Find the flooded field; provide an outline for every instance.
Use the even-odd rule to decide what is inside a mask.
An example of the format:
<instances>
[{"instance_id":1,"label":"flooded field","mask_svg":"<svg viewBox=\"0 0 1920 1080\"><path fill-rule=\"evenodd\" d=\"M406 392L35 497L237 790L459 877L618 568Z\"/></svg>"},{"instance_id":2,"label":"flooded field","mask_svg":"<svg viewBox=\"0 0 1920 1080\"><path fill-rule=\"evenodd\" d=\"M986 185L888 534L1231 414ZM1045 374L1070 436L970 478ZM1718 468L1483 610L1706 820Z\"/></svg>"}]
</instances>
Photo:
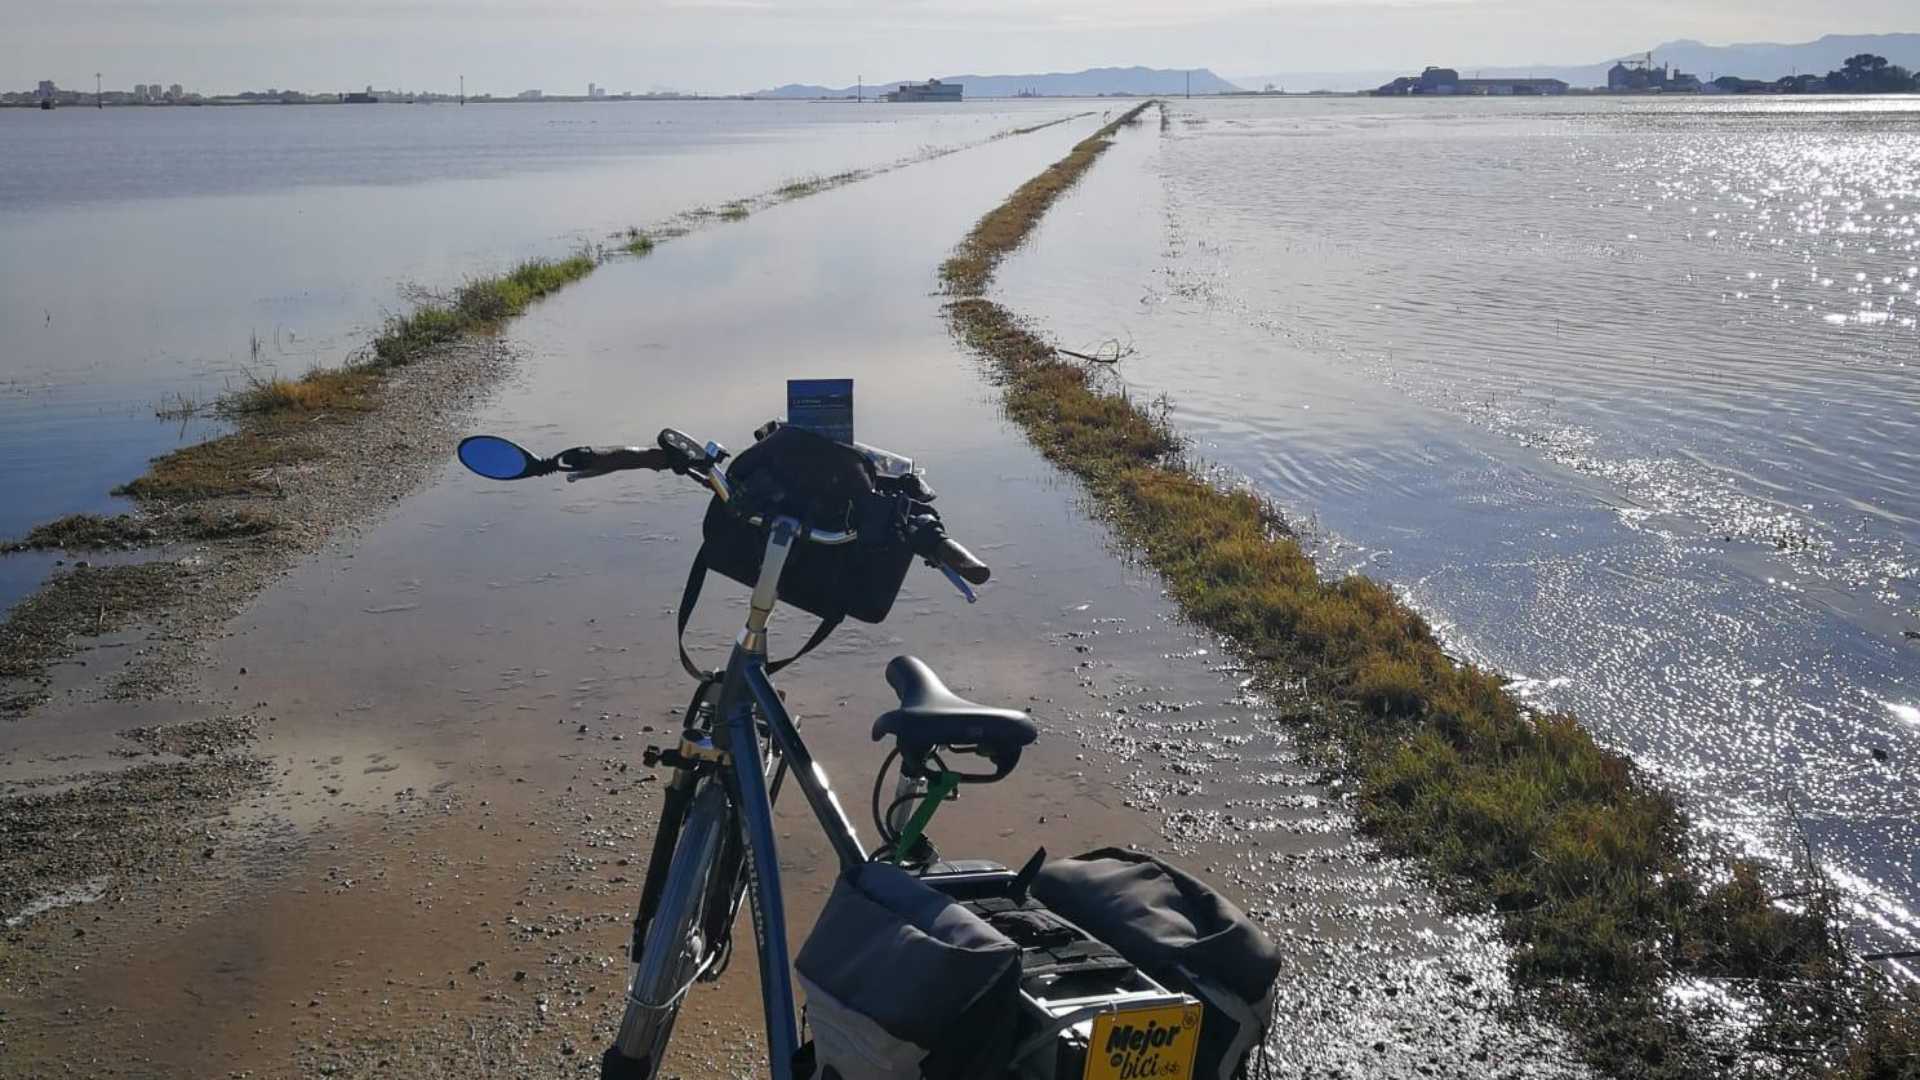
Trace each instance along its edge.
<instances>
[{"instance_id":1,"label":"flooded field","mask_svg":"<svg viewBox=\"0 0 1920 1080\"><path fill-rule=\"evenodd\" d=\"M1086 110L1071 103L865 108L816 103L684 102L564 105L216 108L212 109L0 111L0 326L0 451L13 466L0 484L0 541L63 513L119 509L109 490L141 472L148 457L203 438L218 425L194 409L257 378L337 364L365 344L386 313L405 309L403 286L442 290L530 255L556 256L614 233L818 176L886 164ZM40 582L51 559L0 558L0 610Z\"/></svg>"},{"instance_id":2,"label":"flooded field","mask_svg":"<svg viewBox=\"0 0 1920 1080\"><path fill-rule=\"evenodd\" d=\"M1544 704L1569 708L1680 791L1728 843L1791 861L1806 840L1855 903L1850 921L1867 942L1909 948L1920 927L1920 883L1911 854L1920 840L1920 528L1915 418L1920 412L1920 113L1911 101L1798 103L1179 101L1161 137L1125 138L1000 278L1011 307L1041 317L1069 348L1132 347L1118 371L1137 392L1167 394L1200 455L1251 481L1315 530L1327 570L1358 569L1393 584L1438 625L1458 652L1512 675ZM1151 212L1155 227L1113 228Z\"/></svg>"},{"instance_id":3,"label":"flooded field","mask_svg":"<svg viewBox=\"0 0 1920 1080\"><path fill-rule=\"evenodd\" d=\"M596 1056L616 1015L623 944L659 793L636 759L674 723L688 688L672 650L672 614L696 543L702 496L671 476L499 485L450 469L361 537L264 594L212 650L204 692L253 716L274 777L165 888L128 884L27 926L20 954L74 961L8 989L9 1049L29 1068L52 1070L109 1031L150 1075L323 1073L329 1075L574 1075ZM1046 733L1010 781L966 794L935 826L944 851L1019 861L1041 844L1058 855L1122 841L1164 850L1221 882L1288 943L1287 1037L1275 1044L1282 1075L1479 1076L1487 1059L1529 1076L1579 1076L1553 1035L1504 1019L1503 954L1486 923L1443 917L1436 900L1356 840L1341 790L1323 784L1269 703L1249 695L1218 644L1183 629L1153 581L1117 557L1064 482L998 416L990 385L945 332L934 270L976 216L1099 123L1094 118L911 168L675 241L645 259L612 263L514 325L521 372L471 423L542 448L644 439L667 423L741 448L751 427L782 410L789 375L855 377L859 437L917 457L954 532L997 569L976 607L922 569L884 626L850 628L781 678L808 737L863 827L865 790L883 754L867 731L891 699L879 670L893 654L916 652L967 695L1031 708ZM78 703L0 731L0 768L17 777L117 766L115 730L179 717L180 704ZM681 1076L750 1075L757 1034L752 958L742 955L719 987L698 987L677 1048ZM797 939L826 895L829 855L811 820L786 808L781 836ZM715 583L690 641L700 656L717 656L743 613L742 591ZM806 619L777 620L775 648L799 641ZM91 952L134 935L142 949Z\"/></svg>"},{"instance_id":4,"label":"flooded field","mask_svg":"<svg viewBox=\"0 0 1920 1080\"><path fill-rule=\"evenodd\" d=\"M1754 112L1672 103L1184 101L1130 130L1003 267L996 290L1070 348L1112 354L1133 392L1166 396L1199 454L1271 495L1308 529L1327 570L1361 569L1401 589L1463 654L1505 671L1650 767L1727 843L1791 860L1802 837L1854 900L1851 923L1871 943L1913 940L1920 696L1913 428L1920 120L1896 107ZM781 681L863 833L887 658L917 653L969 697L1030 708L1046 733L1014 777L943 812L934 832L945 853L1006 861L1126 842L1165 852L1226 887L1286 948L1276 1069L1282 1076L1582 1076L1564 1039L1514 1010L1492 923L1461 916L1355 835L1349 794L1296 744L1287 701L1259 697L1219 642L1197 634L998 411L990 378L948 335L935 269L979 215L1103 122L1087 102L941 112L808 106L528 107L496 121L438 109L378 111L369 129L199 134L204 161L244 160L193 196L154 175L53 189L75 153L124 163L129 140L37 139L39 176L0 178L1 261L7 336L30 341L0 398L0 448L21 457L0 533L102 501L153 452L207 431L203 417L155 422L151 401L213 393L252 371L340 360L408 280L438 282L844 168L918 162L611 260L509 327L506 383L476 394L450 383L416 409L538 448L645 441L667 424L741 449L797 376L855 378L858 438L917 458L954 533L997 569L975 607L919 569L886 625L848 627ZM592 1067L617 1015L626 937L659 793L639 754L673 728L688 689L671 632L704 497L671 475L493 484L451 468L450 447L382 469L366 481L384 512L263 592L221 629L187 682L118 691L180 628L137 626L97 637L53 673L53 704L0 728L0 791L24 836L126 823L100 850L59 850L0 937L0 1073L50 1076L110 1059L124 1075L575 1075ZM104 229L82 259L43 230L118 220L135 253L198 252L175 230L237 238L233 265L204 253L207 288L170 272L125 277L111 314L29 309L113 245ZM742 953L720 986L698 988L675 1045L681 1076L751 1075L758 1051L752 958ZM780 821L796 941L831 885L828 847L791 805ZM689 643L716 662L745 612L741 590L712 584ZM271 294L301 313L283 331L221 345L273 308ZM57 556L0 559L16 598ZM778 619L774 650L802 640L807 619ZM993 134L1071 116L1060 126L996 141Z\"/></svg>"}]
</instances>

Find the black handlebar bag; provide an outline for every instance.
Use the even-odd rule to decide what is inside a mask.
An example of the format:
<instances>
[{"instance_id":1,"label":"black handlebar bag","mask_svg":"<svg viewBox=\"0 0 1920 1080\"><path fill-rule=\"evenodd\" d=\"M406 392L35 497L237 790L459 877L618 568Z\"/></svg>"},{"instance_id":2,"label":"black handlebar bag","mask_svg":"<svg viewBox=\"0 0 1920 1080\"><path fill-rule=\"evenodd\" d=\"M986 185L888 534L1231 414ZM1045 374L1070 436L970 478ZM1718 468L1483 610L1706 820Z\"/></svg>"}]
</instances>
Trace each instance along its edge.
<instances>
[{"instance_id":1,"label":"black handlebar bag","mask_svg":"<svg viewBox=\"0 0 1920 1080\"><path fill-rule=\"evenodd\" d=\"M826 532L857 530L858 540L844 545L793 544L777 589L780 601L836 624L845 617L876 624L887 618L914 557L901 528L900 497L877 490L875 471L865 455L852 448L805 429L782 425L733 459L726 469L732 501L711 500L704 521L701 560L706 567L750 588L757 584L772 520L780 515L793 517L812 530ZM757 516L769 524L753 525L748 519Z\"/></svg>"},{"instance_id":2,"label":"black handlebar bag","mask_svg":"<svg viewBox=\"0 0 1920 1080\"><path fill-rule=\"evenodd\" d=\"M1126 849L1110 848L1046 864L1032 883L1031 895L1113 948L1161 985L1196 995L1205 1006L1194 1070L1194 1080L1233 1080L1246 1076L1248 1062L1271 1026L1275 987L1284 959L1275 944L1230 901L1194 877L1156 858Z\"/></svg>"}]
</instances>

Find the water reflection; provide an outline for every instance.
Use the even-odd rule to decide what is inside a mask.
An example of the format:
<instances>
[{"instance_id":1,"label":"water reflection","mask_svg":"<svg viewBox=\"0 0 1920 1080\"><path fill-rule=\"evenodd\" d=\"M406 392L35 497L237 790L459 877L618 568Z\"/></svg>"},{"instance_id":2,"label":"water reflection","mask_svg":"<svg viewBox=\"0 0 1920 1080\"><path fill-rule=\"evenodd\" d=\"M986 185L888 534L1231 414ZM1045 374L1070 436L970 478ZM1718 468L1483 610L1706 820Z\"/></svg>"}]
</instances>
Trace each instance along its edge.
<instances>
[{"instance_id":1,"label":"water reflection","mask_svg":"<svg viewBox=\"0 0 1920 1080\"><path fill-rule=\"evenodd\" d=\"M0 539L62 513L115 510L109 489L141 472L148 457L205 437L214 425L203 417L185 424L154 415L209 401L258 373L300 374L315 365L339 363L364 343L410 282L436 289L532 254L550 255L693 208L760 193L788 181L891 162L1079 111L1061 103L985 102L955 108L704 102L357 109L310 108L0 111L0 139L8 164L0 181L0 453L12 466L0 484ZM37 578L12 570L0 575L0 609L14 601Z\"/></svg>"},{"instance_id":2,"label":"water reflection","mask_svg":"<svg viewBox=\"0 0 1920 1080\"><path fill-rule=\"evenodd\" d=\"M1730 102L1181 102L1165 135L1126 138L1001 279L1008 295L1071 341L1131 334L1141 351L1122 370L1140 391L1169 393L1204 454L1253 478L1326 536L1330 569L1362 569L1394 583L1474 659L1519 676L1536 700L1575 709L1606 737L1685 790L1730 844L1786 856L1798 850L1797 814L1827 865L1851 884L1862 928L1898 937L1917 932L1920 745L1913 722L1920 635L1920 394L1914 282L1920 249L1920 116L1911 102L1756 108ZM1111 229L1146 206L1163 218L1158 231Z\"/></svg>"}]
</instances>

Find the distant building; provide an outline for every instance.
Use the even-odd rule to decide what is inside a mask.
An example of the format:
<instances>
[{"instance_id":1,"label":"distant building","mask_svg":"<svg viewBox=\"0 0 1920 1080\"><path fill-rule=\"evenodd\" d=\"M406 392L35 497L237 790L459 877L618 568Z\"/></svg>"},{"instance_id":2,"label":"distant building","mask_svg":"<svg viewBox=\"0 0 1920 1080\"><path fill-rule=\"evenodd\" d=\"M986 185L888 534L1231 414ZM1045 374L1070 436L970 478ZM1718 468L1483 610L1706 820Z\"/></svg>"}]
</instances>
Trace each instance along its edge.
<instances>
[{"instance_id":1,"label":"distant building","mask_svg":"<svg viewBox=\"0 0 1920 1080\"><path fill-rule=\"evenodd\" d=\"M1609 70L1607 90L1613 93L1648 93L1671 92L1696 93L1702 90L1701 80L1695 75L1682 72L1667 65L1654 66L1651 55L1645 57L1619 61Z\"/></svg>"},{"instance_id":2,"label":"distant building","mask_svg":"<svg viewBox=\"0 0 1920 1080\"><path fill-rule=\"evenodd\" d=\"M52 80L41 80L38 84L35 96L43 101L55 98L59 92L57 87Z\"/></svg>"},{"instance_id":3,"label":"distant building","mask_svg":"<svg viewBox=\"0 0 1920 1080\"><path fill-rule=\"evenodd\" d=\"M186 95L182 85L177 83L170 85L167 89L165 96L168 101L176 101L183 100Z\"/></svg>"},{"instance_id":4,"label":"distant building","mask_svg":"<svg viewBox=\"0 0 1920 1080\"><path fill-rule=\"evenodd\" d=\"M1456 93L1481 96L1555 96L1567 94L1571 86L1562 80L1547 78L1508 78L1504 79L1462 79L1456 85Z\"/></svg>"},{"instance_id":5,"label":"distant building","mask_svg":"<svg viewBox=\"0 0 1920 1080\"><path fill-rule=\"evenodd\" d=\"M599 99L607 97L606 89L594 83L590 82L587 89L587 95L589 99Z\"/></svg>"},{"instance_id":6,"label":"distant building","mask_svg":"<svg viewBox=\"0 0 1920 1080\"><path fill-rule=\"evenodd\" d=\"M539 100L543 98L543 92L538 89L530 89L520 92L516 97L521 100Z\"/></svg>"},{"instance_id":7,"label":"distant building","mask_svg":"<svg viewBox=\"0 0 1920 1080\"><path fill-rule=\"evenodd\" d=\"M1569 84L1557 79L1519 78L1461 79L1457 70L1430 66L1417 77L1402 77L1373 91L1374 96L1557 96L1568 92Z\"/></svg>"},{"instance_id":8,"label":"distant building","mask_svg":"<svg viewBox=\"0 0 1920 1080\"><path fill-rule=\"evenodd\" d=\"M378 103L379 99L369 88L365 91L342 94L339 99L344 103L363 104Z\"/></svg>"},{"instance_id":9,"label":"distant building","mask_svg":"<svg viewBox=\"0 0 1920 1080\"><path fill-rule=\"evenodd\" d=\"M898 88L883 95L884 100L891 102L960 102L963 97L963 84L942 82L936 78L921 84L901 84Z\"/></svg>"}]
</instances>

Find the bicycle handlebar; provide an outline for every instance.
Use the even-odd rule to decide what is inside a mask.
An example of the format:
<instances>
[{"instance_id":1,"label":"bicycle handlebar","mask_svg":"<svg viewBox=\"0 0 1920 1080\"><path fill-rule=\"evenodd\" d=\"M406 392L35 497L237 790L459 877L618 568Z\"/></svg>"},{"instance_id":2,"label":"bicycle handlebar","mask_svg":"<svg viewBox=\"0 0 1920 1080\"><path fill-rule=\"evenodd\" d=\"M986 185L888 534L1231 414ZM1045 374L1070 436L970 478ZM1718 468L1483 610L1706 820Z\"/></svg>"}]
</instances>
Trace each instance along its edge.
<instances>
[{"instance_id":1,"label":"bicycle handlebar","mask_svg":"<svg viewBox=\"0 0 1920 1080\"><path fill-rule=\"evenodd\" d=\"M729 455L725 448L713 443L703 445L671 427L660 432L657 447L574 447L539 462L527 475L563 472L570 483L630 470L671 471L695 478L723 503L732 503L732 490L720 465ZM991 568L948 535L937 517L926 513L907 522L907 538L913 551L960 584L984 585L991 577ZM849 543L859 538L854 530L834 531L809 530L802 535L807 542L830 546ZM746 519L754 525L766 525L765 517L755 515ZM963 587L962 592L972 599L971 592Z\"/></svg>"},{"instance_id":2,"label":"bicycle handlebar","mask_svg":"<svg viewBox=\"0 0 1920 1080\"><path fill-rule=\"evenodd\" d=\"M675 463L674 455L665 449L628 447L576 447L559 453L551 459L556 468L566 474L569 481L591 478L622 470L645 469L656 471L672 468Z\"/></svg>"}]
</instances>

